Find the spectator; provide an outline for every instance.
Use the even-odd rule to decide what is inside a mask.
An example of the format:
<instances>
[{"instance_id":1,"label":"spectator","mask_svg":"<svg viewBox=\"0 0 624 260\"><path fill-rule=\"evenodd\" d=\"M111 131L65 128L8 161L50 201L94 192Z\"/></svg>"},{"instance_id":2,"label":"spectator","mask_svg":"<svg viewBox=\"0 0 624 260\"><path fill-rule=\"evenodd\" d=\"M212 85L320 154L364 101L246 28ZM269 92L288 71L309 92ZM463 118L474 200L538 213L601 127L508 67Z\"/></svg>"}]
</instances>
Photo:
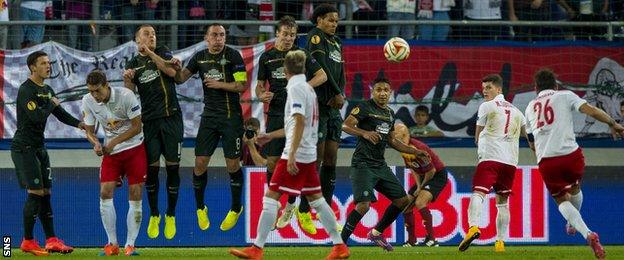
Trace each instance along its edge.
<instances>
[{"instance_id":1,"label":"spectator","mask_svg":"<svg viewBox=\"0 0 624 260\"><path fill-rule=\"evenodd\" d=\"M33 0L31 1L22 1L20 5L20 16L21 20L30 21L44 21L45 19L46 0ZM40 43L43 41L45 26L42 24L38 25L23 25L22 30L23 36L21 46L22 48L26 48Z\"/></svg>"},{"instance_id":2,"label":"spectator","mask_svg":"<svg viewBox=\"0 0 624 260\"><path fill-rule=\"evenodd\" d=\"M202 0L194 0L192 1L179 1L179 20L207 20L218 19L216 13L218 1ZM198 24L196 25L183 25L179 26L179 48L185 48L203 41L204 33L203 25Z\"/></svg>"},{"instance_id":3,"label":"spectator","mask_svg":"<svg viewBox=\"0 0 624 260\"><path fill-rule=\"evenodd\" d=\"M9 15L8 0L0 0L0 21L9 21ZM7 48L8 28L8 26L0 26L0 50L6 50Z\"/></svg>"},{"instance_id":4,"label":"spectator","mask_svg":"<svg viewBox=\"0 0 624 260\"><path fill-rule=\"evenodd\" d=\"M621 101L620 104L620 110L619 119L617 120L620 124L624 123L624 101Z\"/></svg>"},{"instance_id":5,"label":"spectator","mask_svg":"<svg viewBox=\"0 0 624 260\"><path fill-rule=\"evenodd\" d=\"M609 13L609 0L557 0L560 5L566 10L570 21L582 21L586 22L599 21L606 21ZM601 27L574 27L572 29L576 39L592 39L592 37L603 37L606 32L606 29Z\"/></svg>"},{"instance_id":6,"label":"spectator","mask_svg":"<svg viewBox=\"0 0 624 260\"><path fill-rule=\"evenodd\" d=\"M464 16L466 20L479 21L501 21L501 6L502 0L464 0ZM463 32L463 38L469 40L494 40L502 38L502 27L499 25L491 25L489 26L465 26Z\"/></svg>"},{"instance_id":7,"label":"spectator","mask_svg":"<svg viewBox=\"0 0 624 260\"><path fill-rule=\"evenodd\" d=\"M86 51L91 51L92 42L91 31L89 25L68 25L68 43L69 47ZM87 20L92 19L91 14L91 1L83 0L67 0L65 4L65 19L70 20Z\"/></svg>"},{"instance_id":8,"label":"spectator","mask_svg":"<svg viewBox=\"0 0 624 260\"><path fill-rule=\"evenodd\" d=\"M450 21L449 13L450 9L455 6L455 0L420 0L418 8L418 18L421 20ZM420 39L425 40L442 41L446 41L450 28L448 25L419 25Z\"/></svg>"},{"instance_id":9,"label":"spectator","mask_svg":"<svg viewBox=\"0 0 624 260\"><path fill-rule=\"evenodd\" d=\"M258 119L254 118L250 118L244 123L245 129L245 133L243 136L243 140L244 144L241 157L241 161L243 166L266 166L267 161L264 155L260 154L262 147L256 143L256 140L258 135L258 131L260 127L260 123Z\"/></svg>"},{"instance_id":10,"label":"spectator","mask_svg":"<svg viewBox=\"0 0 624 260\"><path fill-rule=\"evenodd\" d=\"M509 21L547 21L551 20L551 13L549 1L539 0L507 0L509 16ZM548 27L540 26L535 27L531 26L523 26L514 28L516 35L516 40L533 41L541 39L544 40L550 40L551 31Z\"/></svg>"},{"instance_id":11,"label":"spectator","mask_svg":"<svg viewBox=\"0 0 624 260\"><path fill-rule=\"evenodd\" d=\"M160 1L158 0L133 0L125 1L127 0L122 0L122 20L154 20L156 10ZM122 44L126 42L134 40L134 34L136 26L131 25L127 25L122 27Z\"/></svg>"},{"instance_id":12,"label":"spectator","mask_svg":"<svg viewBox=\"0 0 624 260\"><path fill-rule=\"evenodd\" d=\"M414 21L416 16L415 14L416 8L416 0L387 0L387 20L406 21ZM396 24L388 26L388 38L399 36L406 40L414 38L415 29L415 25L396 25Z\"/></svg>"},{"instance_id":13,"label":"spectator","mask_svg":"<svg viewBox=\"0 0 624 260\"><path fill-rule=\"evenodd\" d=\"M428 107L424 106L425 105L421 105L416 108L415 113L415 119L416 125L409 128L409 132L411 137L444 137L444 134L440 131L432 124L430 124L430 120L429 111Z\"/></svg>"}]
</instances>

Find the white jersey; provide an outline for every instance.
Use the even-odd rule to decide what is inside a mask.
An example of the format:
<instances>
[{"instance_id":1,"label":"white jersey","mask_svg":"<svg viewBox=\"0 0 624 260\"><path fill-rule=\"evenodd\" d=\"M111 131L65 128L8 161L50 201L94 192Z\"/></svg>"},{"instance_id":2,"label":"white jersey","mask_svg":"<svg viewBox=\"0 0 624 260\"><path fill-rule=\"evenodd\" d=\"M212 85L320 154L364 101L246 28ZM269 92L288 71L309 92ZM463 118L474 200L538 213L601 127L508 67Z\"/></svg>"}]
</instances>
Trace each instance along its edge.
<instances>
[{"instance_id":1,"label":"white jersey","mask_svg":"<svg viewBox=\"0 0 624 260\"><path fill-rule=\"evenodd\" d=\"M579 97L574 93L568 90L563 90L557 91L549 89L540 91L537 97L528 104L525 113L527 120L527 133L532 133L534 136L538 164L542 158L561 156L569 154L580 148L576 141L573 126L573 112L578 111L581 106L588 102Z\"/></svg>"},{"instance_id":2,"label":"white jersey","mask_svg":"<svg viewBox=\"0 0 624 260\"><path fill-rule=\"evenodd\" d=\"M316 94L312 87L307 83L305 75L300 74L291 77L286 87L287 91L287 97L284 112L284 128L286 136L286 142L281 159L288 159L288 154L291 150L295 127L295 122L294 115L297 114L303 115L305 119L305 125L301 141L295 156L296 162L303 163L308 163L315 162L317 158L318 124L319 116L317 98Z\"/></svg>"},{"instance_id":3,"label":"white jersey","mask_svg":"<svg viewBox=\"0 0 624 260\"><path fill-rule=\"evenodd\" d=\"M98 103L91 94L84 95L82 101L82 108L84 116L84 123L91 126L95 125L96 121L103 127L105 134L105 144L114 138L131 128L131 119L141 115L141 108L138 100L133 92L126 88L114 88L110 87L110 97L108 103ZM119 152L133 148L139 145L143 142L143 132L142 129L140 133L125 141L115 146L111 154L119 153Z\"/></svg>"},{"instance_id":4,"label":"white jersey","mask_svg":"<svg viewBox=\"0 0 624 260\"><path fill-rule=\"evenodd\" d=\"M521 129L525 124L525 119L521 112L512 104L506 101L501 93L492 100L482 103L479 108L478 113L477 125L484 127L479 136L478 147L478 152L479 162L486 161L494 161L514 166L518 163L519 140Z\"/></svg>"},{"instance_id":5,"label":"white jersey","mask_svg":"<svg viewBox=\"0 0 624 260\"><path fill-rule=\"evenodd\" d=\"M464 16L471 19L480 20L486 20L501 19L501 6L502 0L465 0L464 3Z\"/></svg>"}]
</instances>

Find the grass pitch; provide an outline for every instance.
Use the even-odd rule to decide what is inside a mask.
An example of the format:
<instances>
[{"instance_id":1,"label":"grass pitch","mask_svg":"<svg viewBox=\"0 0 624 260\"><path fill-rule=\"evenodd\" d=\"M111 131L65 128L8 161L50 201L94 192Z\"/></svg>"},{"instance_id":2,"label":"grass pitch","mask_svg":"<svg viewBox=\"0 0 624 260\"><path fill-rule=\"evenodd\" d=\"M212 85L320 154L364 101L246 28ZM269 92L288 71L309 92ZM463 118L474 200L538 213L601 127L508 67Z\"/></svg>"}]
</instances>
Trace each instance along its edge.
<instances>
[{"instance_id":1,"label":"grass pitch","mask_svg":"<svg viewBox=\"0 0 624 260\"><path fill-rule=\"evenodd\" d=\"M459 253L456 246L443 246L436 248L431 248L419 246L410 248L396 247L393 252L386 252L377 247L351 247L351 259L372 259L376 260L387 259L470 259L586 259L594 259L593 253L588 246L507 246L504 253L493 253L493 246L472 246L465 252ZM169 259L199 258L206 259L236 259L228 254L228 247L208 247L206 248L138 248L141 257L146 258ZM274 247L268 246L265 250L264 259L295 259L299 260L322 259L330 252L330 246L308 247ZM51 257L55 259L65 259L69 258L82 259L92 259L97 256L101 249L97 248L77 248L72 254L66 255L53 254ZM616 259L624 259L624 246L604 246L607 253L607 258ZM13 257L22 258L33 258L33 256L24 254L17 248L12 251Z\"/></svg>"}]
</instances>

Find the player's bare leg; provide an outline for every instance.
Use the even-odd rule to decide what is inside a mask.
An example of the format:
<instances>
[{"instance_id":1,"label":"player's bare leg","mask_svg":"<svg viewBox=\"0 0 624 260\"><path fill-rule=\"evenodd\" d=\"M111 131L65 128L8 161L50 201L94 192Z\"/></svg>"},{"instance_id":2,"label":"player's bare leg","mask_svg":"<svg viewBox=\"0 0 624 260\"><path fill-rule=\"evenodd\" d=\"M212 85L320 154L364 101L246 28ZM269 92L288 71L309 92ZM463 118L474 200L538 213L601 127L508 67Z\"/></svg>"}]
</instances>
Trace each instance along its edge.
<instances>
[{"instance_id":1,"label":"player's bare leg","mask_svg":"<svg viewBox=\"0 0 624 260\"><path fill-rule=\"evenodd\" d=\"M219 228L223 231L229 230L235 226L243 210L241 202L242 191L243 187L243 176L240 164L240 160L237 156L237 158L226 158L226 167L230 177L231 203L231 208L222 222Z\"/></svg>"},{"instance_id":2,"label":"player's bare leg","mask_svg":"<svg viewBox=\"0 0 624 260\"><path fill-rule=\"evenodd\" d=\"M495 252L504 252L505 250L504 246L504 242L507 237L509 228L510 215L508 201L508 194L496 194L496 200L497 214L496 221L497 239L495 243Z\"/></svg>"},{"instance_id":3,"label":"player's bare leg","mask_svg":"<svg viewBox=\"0 0 624 260\"><path fill-rule=\"evenodd\" d=\"M469 228L468 232L462 242L460 243L459 248L460 251L464 251L467 250L471 243L475 240L480 237L480 231L478 227L478 222L480 218L480 214L482 209L482 205L485 199L485 194L478 191L474 191L471 197L469 206L468 211L468 220Z\"/></svg>"},{"instance_id":4,"label":"player's bare leg","mask_svg":"<svg viewBox=\"0 0 624 260\"><path fill-rule=\"evenodd\" d=\"M208 211L207 207L204 202L205 189L207 185L207 167L210 160L210 156L196 156L195 161L195 166L193 170L193 184L196 203L198 224L200 229L205 230L209 228L210 222L208 216Z\"/></svg>"},{"instance_id":5,"label":"player's bare leg","mask_svg":"<svg viewBox=\"0 0 624 260\"><path fill-rule=\"evenodd\" d=\"M570 201L570 194L566 191L564 191L559 194L554 194L553 196L558 205L558 209L564 218L586 239L588 244L592 249L596 258L602 259L606 256L606 252L600 242L598 234L589 230L582 217L580 213L573 205Z\"/></svg>"}]
</instances>

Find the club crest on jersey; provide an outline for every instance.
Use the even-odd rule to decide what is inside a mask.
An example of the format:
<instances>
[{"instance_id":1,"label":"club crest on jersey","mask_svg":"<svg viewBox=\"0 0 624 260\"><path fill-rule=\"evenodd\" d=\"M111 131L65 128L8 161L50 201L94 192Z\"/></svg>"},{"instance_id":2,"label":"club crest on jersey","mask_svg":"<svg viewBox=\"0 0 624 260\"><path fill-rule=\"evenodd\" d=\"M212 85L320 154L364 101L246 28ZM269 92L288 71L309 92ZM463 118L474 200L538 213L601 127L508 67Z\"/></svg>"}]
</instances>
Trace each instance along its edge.
<instances>
[{"instance_id":1,"label":"club crest on jersey","mask_svg":"<svg viewBox=\"0 0 624 260\"><path fill-rule=\"evenodd\" d=\"M356 107L352 109L351 114L351 115L355 115L359 114L360 110L360 108L358 107Z\"/></svg>"},{"instance_id":2,"label":"club crest on jersey","mask_svg":"<svg viewBox=\"0 0 624 260\"><path fill-rule=\"evenodd\" d=\"M29 101L27 104L27 109L31 111L35 110L37 107L36 103L33 101Z\"/></svg>"},{"instance_id":3,"label":"club crest on jersey","mask_svg":"<svg viewBox=\"0 0 624 260\"><path fill-rule=\"evenodd\" d=\"M313 37L312 35L311 42L311 43L315 44L319 44L320 42L320 36L316 35L314 35Z\"/></svg>"}]
</instances>

